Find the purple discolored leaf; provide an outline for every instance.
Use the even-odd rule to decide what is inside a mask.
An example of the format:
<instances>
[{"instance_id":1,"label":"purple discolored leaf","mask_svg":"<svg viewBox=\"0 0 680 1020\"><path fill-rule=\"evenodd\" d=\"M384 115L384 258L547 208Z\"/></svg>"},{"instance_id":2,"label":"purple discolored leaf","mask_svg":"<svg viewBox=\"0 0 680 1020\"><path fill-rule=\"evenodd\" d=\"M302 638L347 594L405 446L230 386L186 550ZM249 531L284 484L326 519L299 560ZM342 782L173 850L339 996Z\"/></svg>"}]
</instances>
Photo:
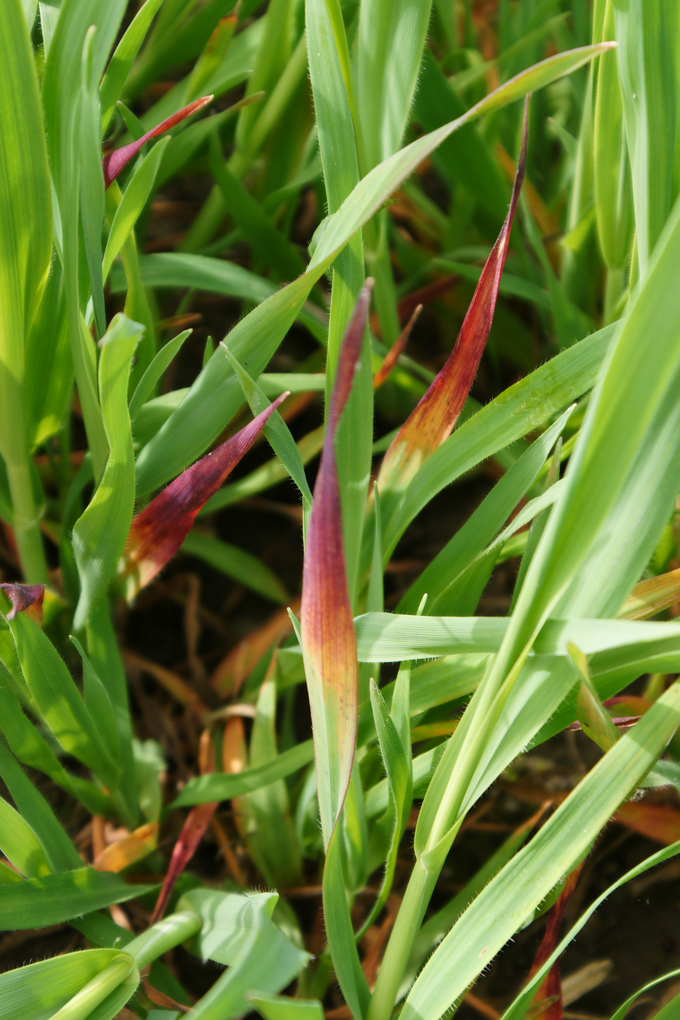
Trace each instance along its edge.
<instances>
[{"instance_id":1,"label":"purple discolored leaf","mask_svg":"<svg viewBox=\"0 0 680 1020\"><path fill-rule=\"evenodd\" d=\"M340 497L334 446L335 431L350 393L366 326L372 283L369 279L363 287L343 340L329 410L323 449L314 491L314 501L306 540L301 611L301 636L313 729L318 795L324 844L327 848L343 805L351 774L355 746L358 711L358 670L356 640L345 565Z\"/></svg>"},{"instance_id":2,"label":"purple discolored leaf","mask_svg":"<svg viewBox=\"0 0 680 1020\"><path fill-rule=\"evenodd\" d=\"M24 612L33 606L33 614L41 623L42 619L42 610L45 586L41 584L35 585L27 585L11 583L1 583L0 587L11 601L11 610L6 614L8 620L13 620L19 612Z\"/></svg>"},{"instance_id":3,"label":"purple discolored leaf","mask_svg":"<svg viewBox=\"0 0 680 1020\"><path fill-rule=\"evenodd\" d=\"M107 154L102 160L102 167L104 175L105 188L108 188L113 181L147 141L169 130L211 101L215 96L209 95L194 101L178 111L147 132L140 138Z\"/></svg>"},{"instance_id":4,"label":"purple discolored leaf","mask_svg":"<svg viewBox=\"0 0 680 1020\"><path fill-rule=\"evenodd\" d=\"M178 550L188 533L199 510L222 484L231 471L249 450L271 414L289 394L282 394L268 407L236 434L186 470L151 501L148 506L133 518L125 548L123 574L127 579L127 597L132 598L139 590L150 582Z\"/></svg>"}]
</instances>

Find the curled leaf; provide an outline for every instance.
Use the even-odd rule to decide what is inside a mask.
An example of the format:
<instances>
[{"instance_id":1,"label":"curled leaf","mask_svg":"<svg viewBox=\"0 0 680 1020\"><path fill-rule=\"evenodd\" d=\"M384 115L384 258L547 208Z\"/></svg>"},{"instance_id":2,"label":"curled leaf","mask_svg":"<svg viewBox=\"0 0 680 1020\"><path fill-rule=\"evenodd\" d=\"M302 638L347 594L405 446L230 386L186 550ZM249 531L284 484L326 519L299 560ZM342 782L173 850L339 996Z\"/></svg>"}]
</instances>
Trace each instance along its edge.
<instances>
[{"instance_id":1,"label":"curled leaf","mask_svg":"<svg viewBox=\"0 0 680 1020\"><path fill-rule=\"evenodd\" d=\"M319 804L323 837L326 849L342 808L351 774L355 746L358 710L358 671L356 641L344 558L340 496L334 448L334 438L341 415L350 393L365 330L373 281L367 281L362 290L344 337L328 413L327 425L319 469L314 490L314 501L306 540L301 611L301 639L312 718Z\"/></svg>"},{"instance_id":2,"label":"curled leaf","mask_svg":"<svg viewBox=\"0 0 680 1020\"><path fill-rule=\"evenodd\" d=\"M507 252L512 224L525 172L528 123L528 104L525 105L521 150L509 210L498 238L486 262L453 350L446 363L392 442L383 461L378 480L381 493L406 486L421 465L450 434L469 394L492 324L501 276Z\"/></svg>"},{"instance_id":3,"label":"curled leaf","mask_svg":"<svg viewBox=\"0 0 680 1020\"><path fill-rule=\"evenodd\" d=\"M199 510L222 484L231 471L248 451L271 414L289 394L285 392L235 435L186 470L151 501L146 508L133 518L123 556L123 576L127 576L127 597L131 598L154 578L181 546Z\"/></svg>"},{"instance_id":4,"label":"curled leaf","mask_svg":"<svg viewBox=\"0 0 680 1020\"><path fill-rule=\"evenodd\" d=\"M10 583L1 583L0 587L11 601L11 609L6 615L8 620L13 620L19 612L24 612L33 606L33 613L28 614L42 623L42 610L45 588L44 584L26 585Z\"/></svg>"},{"instance_id":5,"label":"curled leaf","mask_svg":"<svg viewBox=\"0 0 680 1020\"><path fill-rule=\"evenodd\" d=\"M102 160L105 188L108 188L113 181L147 141L169 130L211 101L214 97L210 94L194 101L181 109L144 134L138 139L107 154Z\"/></svg>"}]
</instances>

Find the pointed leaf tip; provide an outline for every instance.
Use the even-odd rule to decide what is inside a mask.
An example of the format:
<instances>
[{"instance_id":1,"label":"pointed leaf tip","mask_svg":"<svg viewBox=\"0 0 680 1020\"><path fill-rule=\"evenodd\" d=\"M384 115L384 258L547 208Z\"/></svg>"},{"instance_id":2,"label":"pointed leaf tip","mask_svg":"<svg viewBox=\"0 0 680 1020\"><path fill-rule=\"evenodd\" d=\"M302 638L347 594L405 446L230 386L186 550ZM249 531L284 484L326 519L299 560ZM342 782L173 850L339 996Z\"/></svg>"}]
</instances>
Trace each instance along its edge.
<instances>
[{"instance_id":1,"label":"pointed leaf tip","mask_svg":"<svg viewBox=\"0 0 680 1020\"><path fill-rule=\"evenodd\" d=\"M358 670L356 640L345 565L340 496L334 449L334 435L351 389L366 326L373 280L367 280L360 293L342 344L330 403L322 456L314 490L314 501L306 540L301 609L301 639L312 719L319 803L324 843L327 849L343 805L350 779L354 755L358 713Z\"/></svg>"},{"instance_id":2,"label":"pointed leaf tip","mask_svg":"<svg viewBox=\"0 0 680 1020\"><path fill-rule=\"evenodd\" d=\"M373 389L377 390L387 378L395 366L400 356L403 352L409 339L413 327L423 309L423 304L418 304L412 313L406 325L401 332L397 339L387 353L380 368L375 373L373 379Z\"/></svg>"},{"instance_id":3,"label":"pointed leaf tip","mask_svg":"<svg viewBox=\"0 0 680 1020\"><path fill-rule=\"evenodd\" d=\"M337 366L329 408L327 437L330 433L331 443L350 393L354 377L359 361L359 356L368 317L368 312L374 281L369 276L361 289L351 318L344 335Z\"/></svg>"},{"instance_id":4,"label":"pointed leaf tip","mask_svg":"<svg viewBox=\"0 0 680 1020\"><path fill-rule=\"evenodd\" d=\"M147 141L169 130L201 108L208 104L215 96L209 95L194 101L181 109L144 134L141 138L117 149L103 157L102 165L106 190L113 181Z\"/></svg>"},{"instance_id":5,"label":"pointed leaf tip","mask_svg":"<svg viewBox=\"0 0 680 1020\"><path fill-rule=\"evenodd\" d=\"M13 620L19 612L24 612L33 606L33 613L29 614L42 622L42 611L45 588L44 584L28 585L9 583L1 583L0 587L11 601L11 610L6 614L7 620Z\"/></svg>"},{"instance_id":6,"label":"pointed leaf tip","mask_svg":"<svg viewBox=\"0 0 680 1020\"><path fill-rule=\"evenodd\" d=\"M507 252L512 224L525 172L528 131L529 96L525 102L521 147L509 210L497 240L485 264L453 350L446 363L392 442L381 465L378 482L381 493L405 487L421 465L451 433L470 391L492 324L501 276Z\"/></svg>"},{"instance_id":7,"label":"pointed leaf tip","mask_svg":"<svg viewBox=\"0 0 680 1020\"><path fill-rule=\"evenodd\" d=\"M231 471L248 451L272 413L290 393L285 392L236 434L187 469L152 500L147 507L133 518L125 550L122 574L127 578L127 598L132 599L141 588L148 584L179 549L190 529L199 510L222 484Z\"/></svg>"}]
</instances>

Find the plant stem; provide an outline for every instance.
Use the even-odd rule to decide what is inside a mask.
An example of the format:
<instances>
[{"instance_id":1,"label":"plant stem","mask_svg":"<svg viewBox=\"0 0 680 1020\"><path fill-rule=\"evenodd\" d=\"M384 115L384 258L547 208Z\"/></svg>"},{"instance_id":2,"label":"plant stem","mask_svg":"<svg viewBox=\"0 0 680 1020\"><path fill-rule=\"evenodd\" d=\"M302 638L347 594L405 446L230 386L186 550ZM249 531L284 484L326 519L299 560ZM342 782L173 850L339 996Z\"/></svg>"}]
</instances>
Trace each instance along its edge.
<instances>
[{"instance_id":1,"label":"plant stem","mask_svg":"<svg viewBox=\"0 0 680 1020\"><path fill-rule=\"evenodd\" d=\"M27 583L39 584L47 582L47 570L41 533L34 498L29 457L22 461L7 461L7 470L12 501L14 520L14 532L24 578Z\"/></svg>"},{"instance_id":2,"label":"plant stem","mask_svg":"<svg viewBox=\"0 0 680 1020\"><path fill-rule=\"evenodd\" d=\"M130 943L125 948L125 952L135 957L137 967L141 969L171 949L190 938L200 930L202 923L199 917L189 910L176 913L160 921Z\"/></svg>"},{"instance_id":3,"label":"plant stem","mask_svg":"<svg viewBox=\"0 0 680 1020\"><path fill-rule=\"evenodd\" d=\"M382 961L367 1015L367 1020L389 1020L395 1003L416 935L419 929L438 876L438 870L432 871L426 870L418 859L415 865Z\"/></svg>"}]
</instances>

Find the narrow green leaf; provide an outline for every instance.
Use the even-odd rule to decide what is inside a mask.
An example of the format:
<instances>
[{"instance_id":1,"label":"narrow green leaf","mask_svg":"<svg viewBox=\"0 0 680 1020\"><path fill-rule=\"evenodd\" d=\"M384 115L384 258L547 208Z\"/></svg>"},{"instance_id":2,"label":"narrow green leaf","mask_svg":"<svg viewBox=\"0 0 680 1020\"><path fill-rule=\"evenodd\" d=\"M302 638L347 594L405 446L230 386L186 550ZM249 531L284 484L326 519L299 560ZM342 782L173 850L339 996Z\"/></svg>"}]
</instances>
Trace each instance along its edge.
<instances>
[{"instance_id":1,"label":"narrow green leaf","mask_svg":"<svg viewBox=\"0 0 680 1020\"><path fill-rule=\"evenodd\" d=\"M277 410L271 415L264 428L264 432L270 444L300 491L303 499L303 512L310 513L312 504L312 494L307 481L301 456L290 431ZM254 415L261 413L269 403L263 391L250 377L224 343L220 346L227 356L239 381L245 397ZM281 379L285 383L285 375Z\"/></svg>"},{"instance_id":2,"label":"narrow green leaf","mask_svg":"<svg viewBox=\"0 0 680 1020\"><path fill-rule=\"evenodd\" d=\"M253 792L296 772L314 760L313 740L307 740L282 753L275 759L266 765L233 774L215 773L190 780L172 803L173 808L229 799Z\"/></svg>"},{"instance_id":3,"label":"narrow green leaf","mask_svg":"<svg viewBox=\"0 0 680 1020\"><path fill-rule=\"evenodd\" d=\"M163 346L147 369L137 385L130 401L129 410L130 418L134 429L134 421L143 404L149 399L161 377L193 330L187 329L179 334Z\"/></svg>"},{"instance_id":4,"label":"narrow green leaf","mask_svg":"<svg viewBox=\"0 0 680 1020\"><path fill-rule=\"evenodd\" d=\"M30 424L28 420L25 393L27 378L40 370L39 365L26 362L27 337L40 303L50 264L52 242L49 175L45 139L35 66L24 11L19 0L8 0L0 9L0 135L3 141L0 156L0 452L6 465L14 513L14 529L24 572L28 581L45 581L45 564L28 461Z\"/></svg>"},{"instance_id":5,"label":"narrow green leaf","mask_svg":"<svg viewBox=\"0 0 680 1020\"><path fill-rule=\"evenodd\" d=\"M676 42L680 28L678 6L671 0L660 0L652 6L638 0L612 0L615 18L618 68L632 178L638 258L641 278L645 277L649 261L678 194L678 183L675 167L678 132L679 85Z\"/></svg>"},{"instance_id":6,"label":"narrow green leaf","mask_svg":"<svg viewBox=\"0 0 680 1020\"><path fill-rule=\"evenodd\" d=\"M142 44L154 17L164 0L145 0L118 45L109 63L100 87L100 98L102 131L105 133L115 109L116 103L123 91L131 66Z\"/></svg>"},{"instance_id":7,"label":"narrow green leaf","mask_svg":"<svg viewBox=\"0 0 680 1020\"><path fill-rule=\"evenodd\" d=\"M144 327L120 313L112 321L109 330L100 343L99 386L103 418L110 452L103 476L90 503L73 528L73 546L81 581L81 594L74 621L76 629L83 626L95 603L102 598L118 567L132 521L135 493L133 448L127 399L129 375L132 358Z\"/></svg>"},{"instance_id":8,"label":"narrow green leaf","mask_svg":"<svg viewBox=\"0 0 680 1020\"><path fill-rule=\"evenodd\" d=\"M484 889L431 957L410 992L402 1012L404 1019L437 1020L484 968L560 878L575 865L592 844L600 829L654 763L680 722L680 685L671 687L634 728L619 741L589 773L532 840Z\"/></svg>"},{"instance_id":9,"label":"narrow green leaf","mask_svg":"<svg viewBox=\"0 0 680 1020\"><path fill-rule=\"evenodd\" d=\"M301 257L294 247L275 225L258 202L231 171L223 159L217 134L214 130L210 135L209 150L209 163L212 174L222 194L226 206L234 220L241 228L246 240L265 263L272 266L283 280L291 280L303 273L305 268Z\"/></svg>"},{"instance_id":10,"label":"narrow green leaf","mask_svg":"<svg viewBox=\"0 0 680 1020\"><path fill-rule=\"evenodd\" d=\"M118 767L109 756L99 735L96 724L87 711L74 682L61 658L45 634L23 614L19 614L10 625L24 676L43 717L64 750L85 764L114 792L117 788L120 776Z\"/></svg>"},{"instance_id":11,"label":"narrow green leaf","mask_svg":"<svg viewBox=\"0 0 680 1020\"><path fill-rule=\"evenodd\" d=\"M195 556L239 583L248 587L269 599L280 604L285 604L291 600L282 584L276 576L262 561L240 548L197 530L191 530L182 543L181 550L186 554Z\"/></svg>"},{"instance_id":12,"label":"narrow green leaf","mask_svg":"<svg viewBox=\"0 0 680 1020\"><path fill-rule=\"evenodd\" d=\"M73 389L73 369L63 291L63 273L59 260L55 257L52 262L46 286L32 327L26 339L26 364L31 367L26 376L26 404L29 427L29 443L32 450L36 448L61 429Z\"/></svg>"},{"instance_id":13,"label":"narrow green leaf","mask_svg":"<svg viewBox=\"0 0 680 1020\"><path fill-rule=\"evenodd\" d=\"M81 866L78 870L32 878L21 883L0 886L0 906L4 925L7 930L38 928L62 922L94 910L135 898L153 889L152 885L129 885L119 876L109 872L99 872L92 868Z\"/></svg>"},{"instance_id":14,"label":"narrow green leaf","mask_svg":"<svg viewBox=\"0 0 680 1020\"><path fill-rule=\"evenodd\" d=\"M599 63L593 129L595 210L601 250L607 265L612 269L622 269L630 256L634 228L631 174L624 122L621 89L619 82L617 50L601 55ZM614 4L609 2L606 7L604 31L606 39L614 39Z\"/></svg>"},{"instance_id":15,"label":"narrow green leaf","mask_svg":"<svg viewBox=\"0 0 680 1020\"><path fill-rule=\"evenodd\" d=\"M50 871L59 872L81 867L82 863L78 852L46 800L25 774L14 758L0 741L0 773L22 817L35 833L46 853Z\"/></svg>"},{"instance_id":16,"label":"narrow green leaf","mask_svg":"<svg viewBox=\"0 0 680 1020\"><path fill-rule=\"evenodd\" d=\"M96 354L90 333L83 322L80 312L82 296L84 306L86 295L80 295L79 274L79 217L81 165L79 144L80 134L80 115L81 60L86 36L92 25L96 28L92 36L90 76L92 82L99 82L126 7L126 0L114 0L103 5L97 0L64 0L46 60L42 94L46 132L49 144L50 166L56 199L55 220L55 241L64 272L64 290L73 363L89 446L97 481L102 474L108 452L108 444L97 393Z\"/></svg>"},{"instance_id":17,"label":"narrow green leaf","mask_svg":"<svg viewBox=\"0 0 680 1020\"><path fill-rule=\"evenodd\" d=\"M248 992L245 997L263 1018L263 1020L323 1020L323 1008L319 1000L300 999L279 995L267 994L260 992Z\"/></svg>"},{"instance_id":18,"label":"narrow green leaf","mask_svg":"<svg viewBox=\"0 0 680 1020\"><path fill-rule=\"evenodd\" d=\"M365 173L397 151L401 143L408 119L414 94L430 17L431 0L392 0L391 4L380 0L366 0L361 4L357 42L357 106L362 142L363 172Z\"/></svg>"},{"instance_id":19,"label":"narrow green leaf","mask_svg":"<svg viewBox=\"0 0 680 1020\"><path fill-rule=\"evenodd\" d=\"M429 615L439 615L448 612L446 602L447 596L457 584L459 576L482 552L536 479L553 445L564 428L574 408L570 408L550 428L523 453L444 548L432 561L402 599L397 607L399 612L414 612L425 593L429 595L426 611Z\"/></svg>"},{"instance_id":20,"label":"narrow green leaf","mask_svg":"<svg viewBox=\"0 0 680 1020\"><path fill-rule=\"evenodd\" d=\"M614 332L614 327L610 326L572 346L513 386L462 424L430 457L415 476L394 516L385 523L383 556L389 556L406 527L434 495L481 461L537 427L555 412L592 388Z\"/></svg>"},{"instance_id":21,"label":"narrow green leaf","mask_svg":"<svg viewBox=\"0 0 680 1020\"><path fill-rule=\"evenodd\" d=\"M7 859L23 874L32 877L50 875L52 869L48 860L46 852L34 830L4 798L0 798L0 848ZM0 896L7 890L13 888L15 883L0 885Z\"/></svg>"},{"instance_id":22,"label":"narrow green leaf","mask_svg":"<svg viewBox=\"0 0 680 1020\"><path fill-rule=\"evenodd\" d=\"M110 230L104 255L102 271L103 279L107 279L113 261L120 251L130 232L133 228L153 188L159 165L170 138L165 138L155 146L135 169L116 211Z\"/></svg>"},{"instance_id":23,"label":"narrow green leaf","mask_svg":"<svg viewBox=\"0 0 680 1020\"><path fill-rule=\"evenodd\" d=\"M0 975L0 995L3 1001L5 1020L41 1020L54 1016L56 1011L67 1004L85 986L123 956L119 950L96 949L65 954L12 970Z\"/></svg>"},{"instance_id":24,"label":"narrow green leaf","mask_svg":"<svg viewBox=\"0 0 680 1020\"><path fill-rule=\"evenodd\" d=\"M228 965L227 970L193 1008L197 1020L212 1020L216 1017L231 1020L249 1011L250 1006L244 995L256 985L265 992L277 992L286 987L308 962L310 955L295 946L270 919L278 898L275 893L253 893L238 896L206 890L196 890L184 896L178 905L179 910L189 909L198 914L204 922L193 949L205 959L209 958ZM262 960L268 961L263 969Z\"/></svg>"}]
</instances>

